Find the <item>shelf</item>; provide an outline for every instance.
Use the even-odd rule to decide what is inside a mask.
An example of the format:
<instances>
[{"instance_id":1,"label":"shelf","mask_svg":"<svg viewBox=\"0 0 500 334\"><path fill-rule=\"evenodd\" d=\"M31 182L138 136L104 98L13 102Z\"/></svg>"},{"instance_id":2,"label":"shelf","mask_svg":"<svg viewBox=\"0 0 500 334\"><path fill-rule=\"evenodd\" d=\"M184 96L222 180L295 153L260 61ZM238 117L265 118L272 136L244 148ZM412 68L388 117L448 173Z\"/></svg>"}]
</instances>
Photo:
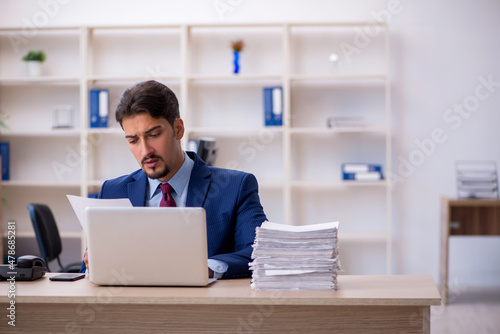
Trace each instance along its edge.
<instances>
[{"instance_id":1,"label":"shelf","mask_svg":"<svg viewBox=\"0 0 500 334\"><path fill-rule=\"evenodd\" d=\"M80 31L80 27L68 26L64 27L64 26L59 27L57 26L37 26L36 28L36 32L39 33L48 33L46 32L59 34L68 33L72 33L74 34L79 32ZM27 32L27 27L20 28L18 27L5 27L0 29L0 35L7 34L15 32L20 32L18 33L26 34Z\"/></svg>"},{"instance_id":2,"label":"shelf","mask_svg":"<svg viewBox=\"0 0 500 334\"><path fill-rule=\"evenodd\" d=\"M105 181L106 180L89 180L87 183L88 187L101 187ZM118 174L117 177L119 176Z\"/></svg>"},{"instance_id":3,"label":"shelf","mask_svg":"<svg viewBox=\"0 0 500 334\"><path fill-rule=\"evenodd\" d=\"M283 180L262 179L261 179L258 180L259 188L264 189L282 189L284 185L284 184Z\"/></svg>"},{"instance_id":4,"label":"shelf","mask_svg":"<svg viewBox=\"0 0 500 334\"><path fill-rule=\"evenodd\" d=\"M343 187L383 187L387 186L387 180L375 181L345 181L337 180L339 181L331 180L303 180L299 181L291 181L291 187L299 189L303 188L312 189L331 189Z\"/></svg>"},{"instance_id":5,"label":"shelf","mask_svg":"<svg viewBox=\"0 0 500 334\"><path fill-rule=\"evenodd\" d=\"M98 75L91 75L86 79L90 82L95 82L97 81L101 82L105 82L110 85L124 85L132 83L134 84L140 82L152 79L163 82L175 81L179 81L182 79L177 76L157 76L153 77L141 76L120 76Z\"/></svg>"},{"instance_id":6,"label":"shelf","mask_svg":"<svg viewBox=\"0 0 500 334\"><path fill-rule=\"evenodd\" d=\"M67 84L74 85L79 85L80 81L79 77L56 76L46 77L43 76L39 77L4 77L0 78L0 84L5 86L10 85L69 85Z\"/></svg>"},{"instance_id":7,"label":"shelf","mask_svg":"<svg viewBox=\"0 0 500 334\"><path fill-rule=\"evenodd\" d=\"M284 181L282 180L268 179L260 179L258 180L259 188L262 189L281 189L284 185ZM86 184L90 187L101 187L105 180L89 180Z\"/></svg>"},{"instance_id":8,"label":"shelf","mask_svg":"<svg viewBox=\"0 0 500 334\"><path fill-rule=\"evenodd\" d=\"M265 179L260 179L258 180L259 188L262 189L281 189L285 185L284 184L283 180ZM86 183L90 187L101 187L105 180L91 180Z\"/></svg>"},{"instance_id":9,"label":"shelf","mask_svg":"<svg viewBox=\"0 0 500 334\"><path fill-rule=\"evenodd\" d=\"M337 74L339 75L291 75L290 78L293 81L311 81L326 80L330 81L337 80L343 80L362 81L367 80L372 81L376 80L377 81L385 81L389 77L383 74L363 75L362 74L358 75L354 74L350 75L343 75Z\"/></svg>"},{"instance_id":10,"label":"shelf","mask_svg":"<svg viewBox=\"0 0 500 334\"><path fill-rule=\"evenodd\" d=\"M388 233L384 232L339 232L338 238L339 242L365 242L363 241L372 242L386 242L390 236Z\"/></svg>"},{"instance_id":11,"label":"shelf","mask_svg":"<svg viewBox=\"0 0 500 334\"><path fill-rule=\"evenodd\" d=\"M500 201L497 199L460 199L456 198L454 199L448 199L449 204L451 208L458 207L458 208L465 207L500 207Z\"/></svg>"},{"instance_id":12,"label":"shelf","mask_svg":"<svg viewBox=\"0 0 500 334\"><path fill-rule=\"evenodd\" d=\"M389 37L387 25L374 22L355 22L170 24L143 26L98 26L44 29L30 41L30 48L43 46L48 56L44 69L46 76L37 78L25 77L25 65L18 56L6 52L0 62L1 109L11 114L9 130L3 130L0 136L11 142L11 164L15 165L14 180L2 182L12 204L30 196L30 189L35 187L35 195L43 200L47 193L87 195L99 191L104 181L139 169L123 140L124 132L114 120L114 111L125 88L149 79L162 81L176 93L185 127L182 145L205 136L217 139L219 164L251 172L257 177L263 206L268 216L286 224L297 224L303 221L318 222L338 216L344 220L352 232L340 233L339 240L350 242L377 242L376 247L386 243L387 272L390 273L392 204L389 180L373 181L341 181L341 163L347 161L369 161L383 164L389 174L391 163L391 133ZM109 88L110 128L89 128L89 91L93 88ZM352 43L359 29L366 26L382 26L385 31L351 59L342 56L336 67L328 59L333 52L342 55L341 42ZM263 87L282 86L282 126L264 127ZM75 129L52 129L52 108L58 104L73 105ZM232 74L233 54L229 46L235 38L242 38L249 47L241 55L241 74ZM358 126L327 128L327 119L345 114L363 119L364 123L350 123ZM76 228L61 220L61 234L77 238L84 237L78 232L69 232ZM9 48L8 32L22 29L0 29L0 44ZM43 178L58 180L53 162L61 163L61 176L72 181L48 181ZM26 213L24 206L12 214L14 218ZM364 203L365 211L356 210L356 203ZM63 208L67 203L57 203L55 210Z\"/></svg>"},{"instance_id":13,"label":"shelf","mask_svg":"<svg viewBox=\"0 0 500 334\"><path fill-rule=\"evenodd\" d=\"M258 81L277 80L281 80L284 78L278 74L221 74L217 75L205 74L195 74L188 76L188 80L193 81Z\"/></svg>"},{"instance_id":14,"label":"shelf","mask_svg":"<svg viewBox=\"0 0 500 334\"><path fill-rule=\"evenodd\" d=\"M327 128L311 127L295 128L291 128L290 132L293 134L324 134L347 133L378 133L385 134L388 130L387 128L380 126L367 126L365 127L347 127Z\"/></svg>"},{"instance_id":15,"label":"shelf","mask_svg":"<svg viewBox=\"0 0 500 334\"><path fill-rule=\"evenodd\" d=\"M38 187L59 188L73 188L82 186L80 181L51 181L29 180L9 180L7 181L2 181L2 186L9 187Z\"/></svg>"},{"instance_id":16,"label":"shelf","mask_svg":"<svg viewBox=\"0 0 500 334\"><path fill-rule=\"evenodd\" d=\"M349 22L345 21L347 22L326 22L306 23L302 23L298 22L294 23L289 23L290 27L319 27L323 28L328 27L349 27L372 26L376 26L387 27L387 23L378 21L364 22Z\"/></svg>"},{"instance_id":17,"label":"shelf","mask_svg":"<svg viewBox=\"0 0 500 334\"><path fill-rule=\"evenodd\" d=\"M10 132L9 130L3 130L0 133L0 137L34 137L36 138L41 137L45 138L58 137L69 137L67 138L76 137L80 137L80 131L76 129L64 129L57 129L42 131L14 131Z\"/></svg>"},{"instance_id":18,"label":"shelf","mask_svg":"<svg viewBox=\"0 0 500 334\"><path fill-rule=\"evenodd\" d=\"M123 129L117 127L107 128L103 128L90 128L87 130L88 134L100 134L119 135L124 135L124 133Z\"/></svg>"},{"instance_id":19,"label":"shelf","mask_svg":"<svg viewBox=\"0 0 500 334\"><path fill-rule=\"evenodd\" d=\"M282 189L284 185L284 184L283 180L265 179L260 179L258 180L259 188L262 189L271 189L269 190L276 189ZM88 187L101 187L105 180L91 180L87 182Z\"/></svg>"},{"instance_id":20,"label":"shelf","mask_svg":"<svg viewBox=\"0 0 500 334\"><path fill-rule=\"evenodd\" d=\"M280 134L283 132L283 127L277 126L268 126L270 127L246 128L242 127L228 128L202 127L192 127L186 130L188 135L193 135L197 137L201 136L206 135L217 137L242 137L258 135L259 133L270 132Z\"/></svg>"}]
</instances>

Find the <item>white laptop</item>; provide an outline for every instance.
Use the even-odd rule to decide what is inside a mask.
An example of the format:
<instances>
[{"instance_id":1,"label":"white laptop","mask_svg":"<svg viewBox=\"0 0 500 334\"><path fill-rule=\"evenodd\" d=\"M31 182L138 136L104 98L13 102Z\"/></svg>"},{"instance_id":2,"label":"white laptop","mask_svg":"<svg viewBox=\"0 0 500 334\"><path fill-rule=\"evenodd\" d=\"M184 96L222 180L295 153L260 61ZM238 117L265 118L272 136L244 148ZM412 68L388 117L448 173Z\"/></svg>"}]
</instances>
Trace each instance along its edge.
<instances>
[{"instance_id":1,"label":"white laptop","mask_svg":"<svg viewBox=\"0 0 500 334\"><path fill-rule=\"evenodd\" d=\"M90 281L95 284L102 285L159 286L205 286L212 282L208 277L206 219L205 210L201 208L189 208L181 207L163 208L141 207L89 207L85 209L87 224L87 237Z\"/></svg>"}]
</instances>

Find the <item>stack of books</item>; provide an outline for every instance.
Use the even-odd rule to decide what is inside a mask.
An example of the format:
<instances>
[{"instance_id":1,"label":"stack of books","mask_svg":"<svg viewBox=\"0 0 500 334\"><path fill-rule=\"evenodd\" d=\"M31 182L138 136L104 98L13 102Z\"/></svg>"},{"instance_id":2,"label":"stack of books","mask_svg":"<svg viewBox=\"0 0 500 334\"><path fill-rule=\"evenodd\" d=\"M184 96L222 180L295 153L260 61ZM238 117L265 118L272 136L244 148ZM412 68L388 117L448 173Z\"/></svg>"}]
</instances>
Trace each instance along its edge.
<instances>
[{"instance_id":1,"label":"stack of books","mask_svg":"<svg viewBox=\"0 0 500 334\"><path fill-rule=\"evenodd\" d=\"M256 237L253 246L252 261L249 265L252 272L251 288L257 290L337 290L337 272L341 270L339 259L338 238L338 222L301 226L292 226L266 222L256 229Z\"/></svg>"},{"instance_id":2,"label":"stack of books","mask_svg":"<svg viewBox=\"0 0 500 334\"><path fill-rule=\"evenodd\" d=\"M342 179L348 181L352 180L359 181L378 181L383 179L382 168L381 164L359 163L343 163L342 166Z\"/></svg>"},{"instance_id":3,"label":"stack of books","mask_svg":"<svg viewBox=\"0 0 500 334\"><path fill-rule=\"evenodd\" d=\"M496 162L492 161L457 161L456 164L457 188L458 198L470 198L497 199L499 196Z\"/></svg>"}]
</instances>

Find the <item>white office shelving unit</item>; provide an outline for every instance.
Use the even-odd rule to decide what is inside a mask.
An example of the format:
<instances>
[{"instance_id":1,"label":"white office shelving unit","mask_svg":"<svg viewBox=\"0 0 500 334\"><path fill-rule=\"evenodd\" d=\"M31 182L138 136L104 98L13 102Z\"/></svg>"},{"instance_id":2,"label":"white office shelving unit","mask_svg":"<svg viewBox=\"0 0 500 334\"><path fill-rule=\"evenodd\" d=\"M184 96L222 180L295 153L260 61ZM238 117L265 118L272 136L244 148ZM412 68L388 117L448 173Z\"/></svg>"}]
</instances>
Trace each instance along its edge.
<instances>
[{"instance_id":1,"label":"white office shelving unit","mask_svg":"<svg viewBox=\"0 0 500 334\"><path fill-rule=\"evenodd\" d=\"M340 219L343 263L347 273L386 273L391 271L392 202L389 181L371 182L345 182L341 180L340 166L344 162L364 162L381 163L386 173L391 173L391 123L389 61L389 29L384 23L354 23L295 24L179 25L120 27L97 26L41 29L25 43L12 46L12 35L22 35L22 29L0 29L0 108L9 114L9 130L0 132L1 139L11 142L11 180L2 183L9 204L3 211L3 221L15 219L25 236L32 231L26 207L29 202L44 202L52 206L64 238L79 236L79 226L65 195L69 193L84 196L98 191L104 180L128 173L138 168L118 125L110 114L110 128L92 130L88 125L88 91L93 88L107 88L110 92L110 111L114 110L123 91L139 81L154 79L166 83L178 96L186 129L183 146L190 140L208 136L216 138L219 150L216 166L245 170L254 173L259 181L262 202L269 220L287 224L310 224ZM262 89L267 86L282 86L284 103L283 127L264 127ZM48 55L42 78L25 77L22 56L32 49L43 49ZM51 130L52 107L58 104L72 104L75 110L75 128ZM327 117L358 113L369 120L370 126L329 129L326 125ZM230 41L242 38L247 46L242 54L240 74L233 74ZM332 52L344 56L347 43L359 49L333 67L327 58ZM362 47L356 44L356 34L364 29L370 31L370 42Z\"/></svg>"}]
</instances>

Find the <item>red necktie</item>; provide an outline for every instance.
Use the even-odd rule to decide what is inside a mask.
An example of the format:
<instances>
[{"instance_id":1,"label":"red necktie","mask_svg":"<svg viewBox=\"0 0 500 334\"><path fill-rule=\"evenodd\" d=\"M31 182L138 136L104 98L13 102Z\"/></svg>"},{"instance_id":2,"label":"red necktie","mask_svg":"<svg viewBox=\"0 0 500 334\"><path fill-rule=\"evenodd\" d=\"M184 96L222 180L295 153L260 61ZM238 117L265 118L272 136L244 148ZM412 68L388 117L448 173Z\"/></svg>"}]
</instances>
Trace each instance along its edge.
<instances>
[{"instance_id":1,"label":"red necktie","mask_svg":"<svg viewBox=\"0 0 500 334\"><path fill-rule=\"evenodd\" d=\"M159 184L163 194L163 196L160 202L160 207L176 207L176 204L174 199L173 198L171 192L172 194L173 189L171 185L167 183Z\"/></svg>"}]
</instances>

